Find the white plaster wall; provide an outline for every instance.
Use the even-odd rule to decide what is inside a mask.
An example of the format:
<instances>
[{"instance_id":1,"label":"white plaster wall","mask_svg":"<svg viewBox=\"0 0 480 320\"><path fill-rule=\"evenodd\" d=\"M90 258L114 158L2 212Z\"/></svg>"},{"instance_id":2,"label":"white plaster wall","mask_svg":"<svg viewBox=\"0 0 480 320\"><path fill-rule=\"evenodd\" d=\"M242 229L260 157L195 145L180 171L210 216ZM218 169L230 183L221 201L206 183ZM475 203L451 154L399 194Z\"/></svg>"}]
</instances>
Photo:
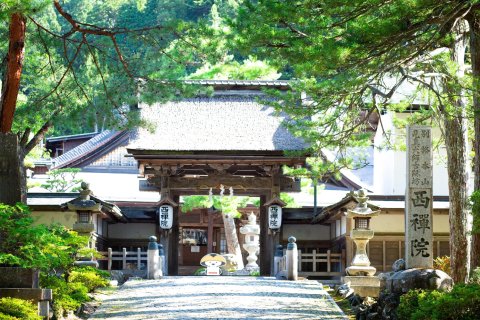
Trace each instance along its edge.
<instances>
[{"instance_id":1,"label":"white plaster wall","mask_svg":"<svg viewBox=\"0 0 480 320\"><path fill-rule=\"evenodd\" d=\"M341 234L341 222L340 220L336 220L335 223L335 237L339 237Z\"/></svg>"},{"instance_id":2,"label":"white plaster wall","mask_svg":"<svg viewBox=\"0 0 480 320\"><path fill-rule=\"evenodd\" d=\"M282 239L286 241L290 235L296 237L297 241L316 240L330 240L330 227L322 225L308 225L302 224L296 225L284 224L282 227L283 231L282 235Z\"/></svg>"},{"instance_id":3,"label":"white plaster wall","mask_svg":"<svg viewBox=\"0 0 480 320\"><path fill-rule=\"evenodd\" d=\"M370 222L370 228L376 232L381 233L405 233L405 224L403 211L399 211L398 213L385 214L381 214L378 216L372 218ZM448 214L433 214L433 229L434 233L449 233L449 223Z\"/></svg>"},{"instance_id":4,"label":"white plaster wall","mask_svg":"<svg viewBox=\"0 0 480 320\"><path fill-rule=\"evenodd\" d=\"M73 225L77 220L77 216L76 212L68 211L63 212L59 211L33 211L32 214L35 224L42 224L49 225L54 223L58 223L70 229L74 226Z\"/></svg>"},{"instance_id":5,"label":"white plaster wall","mask_svg":"<svg viewBox=\"0 0 480 320\"><path fill-rule=\"evenodd\" d=\"M115 224L108 224L108 237L115 239L148 239L148 237L156 234L156 225L152 223L153 224L143 223L130 223L126 224L120 223Z\"/></svg>"},{"instance_id":6,"label":"white plaster wall","mask_svg":"<svg viewBox=\"0 0 480 320\"><path fill-rule=\"evenodd\" d=\"M376 194L391 195L401 195L405 194L406 182L406 151L379 149L385 146L385 138L381 129L379 129L376 134L374 141L375 148L374 155L374 191ZM448 195L448 175L446 165L446 148L443 146L433 151L433 195ZM399 144L405 145L405 135L403 131L396 129L393 125L393 118L392 114L388 113L381 116L382 122L386 130L392 133L392 140ZM440 136L440 132L437 128L433 128L432 135L434 140L438 140ZM396 114L395 117L400 118L406 118L409 114Z\"/></svg>"},{"instance_id":7,"label":"white plaster wall","mask_svg":"<svg viewBox=\"0 0 480 320\"><path fill-rule=\"evenodd\" d=\"M340 222L341 220L341 235L347 234L346 233L346 226L347 218L346 216L342 216Z\"/></svg>"}]
</instances>

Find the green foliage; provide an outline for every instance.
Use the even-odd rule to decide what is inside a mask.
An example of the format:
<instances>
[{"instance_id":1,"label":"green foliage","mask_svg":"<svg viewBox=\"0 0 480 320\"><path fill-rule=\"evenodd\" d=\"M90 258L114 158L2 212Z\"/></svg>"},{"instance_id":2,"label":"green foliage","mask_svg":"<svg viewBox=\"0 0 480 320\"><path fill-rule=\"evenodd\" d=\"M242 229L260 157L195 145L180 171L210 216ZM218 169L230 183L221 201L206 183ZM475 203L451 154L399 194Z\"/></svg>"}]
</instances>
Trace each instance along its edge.
<instances>
[{"instance_id":1,"label":"green foliage","mask_svg":"<svg viewBox=\"0 0 480 320\"><path fill-rule=\"evenodd\" d=\"M286 207L291 208L299 208L300 206L296 203L294 198L289 194L287 193L280 193L280 199L284 202L286 203Z\"/></svg>"},{"instance_id":2,"label":"green foliage","mask_svg":"<svg viewBox=\"0 0 480 320\"><path fill-rule=\"evenodd\" d=\"M37 315L37 311L38 307L30 301L23 300L21 299L4 297L0 299L0 320L21 320L25 319L32 320L40 320L43 318Z\"/></svg>"},{"instance_id":3,"label":"green foliage","mask_svg":"<svg viewBox=\"0 0 480 320\"><path fill-rule=\"evenodd\" d=\"M472 207L472 214L473 218L472 233L476 234L480 234L480 190L477 190L472 193L470 199Z\"/></svg>"},{"instance_id":4,"label":"green foliage","mask_svg":"<svg viewBox=\"0 0 480 320\"><path fill-rule=\"evenodd\" d=\"M0 204L0 237L2 240L0 243L0 263L16 266L31 268L38 268L47 271L58 269L69 270L73 265L76 255L82 253L88 242L88 238L84 237L78 236L76 232L71 231L60 225L44 226L46 225L33 225L34 221L28 208L20 203L15 206L11 206Z\"/></svg>"},{"instance_id":5,"label":"green foliage","mask_svg":"<svg viewBox=\"0 0 480 320\"><path fill-rule=\"evenodd\" d=\"M74 283L76 282L81 283L88 289L88 293L93 291L97 288L109 286L109 278L110 276L108 272L102 271L95 268L89 267L83 267L81 268L77 268L73 270L70 274L69 279L70 282Z\"/></svg>"},{"instance_id":6,"label":"green foliage","mask_svg":"<svg viewBox=\"0 0 480 320\"><path fill-rule=\"evenodd\" d=\"M43 148L38 145L32 149L25 158L24 161L24 166L27 168L32 168L34 167L34 163L36 160L49 159L50 155L48 151L44 148Z\"/></svg>"},{"instance_id":7,"label":"green foliage","mask_svg":"<svg viewBox=\"0 0 480 320\"><path fill-rule=\"evenodd\" d=\"M69 311L77 310L81 305L83 303L90 301L88 293L93 291L98 288L109 286L109 273L90 267L76 267L68 273L64 273L60 275L54 274L41 274L41 285L44 287L53 289L54 302L53 306L56 316L60 317L64 315Z\"/></svg>"},{"instance_id":8,"label":"green foliage","mask_svg":"<svg viewBox=\"0 0 480 320\"><path fill-rule=\"evenodd\" d=\"M188 212L196 208L210 208L213 206L215 209L220 210L225 214L230 214L236 217L240 216L236 208L244 208L248 205L253 205L259 208L260 202L258 197L235 196L231 197L227 195L222 197L218 196L213 196L210 200L210 196L187 196L182 198L183 203L181 208L182 212ZM287 193L280 193L280 199L286 203L286 207L294 208L298 206L293 197Z\"/></svg>"},{"instance_id":9,"label":"green foliage","mask_svg":"<svg viewBox=\"0 0 480 320\"><path fill-rule=\"evenodd\" d=\"M450 258L449 256L445 256L441 257L437 257L433 262L434 263L433 265L434 269L438 269L443 271L449 275L451 275Z\"/></svg>"},{"instance_id":10,"label":"green foliage","mask_svg":"<svg viewBox=\"0 0 480 320\"><path fill-rule=\"evenodd\" d=\"M41 274L41 286L43 287L52 289L54 298L53 307L55 314L59 318L69 311L76 310L81 306L81 304L90 300L87 287L78 282L71 283L66 281L64 277L55 275Z\"/></svg>"},{"instance_id":11,"label":"green foliage","mask_svg":"<svg viewBox=\"0 0 480 320\"><path fill-rule=\"evenodd\" d=\"M206 275L206 269L205 267L201 267L197 269L194 273L195 276L202 276Z\"/></svg>"},{"instance_id":12,"label":"green foliage","mask_svg":"<svg viewBox=\"0 0 480 320\"><path fill-rule=\"evenodd\" d=\"M92 255L92 249L87 249L88 239L59 225L46 226L33 224L34 221L28 208L23 205L9 206L0 204L0 239L0 263L8 265L32 268L37 268L41 270L41 287L52 288L54 295L54 308L57 314L61 315L66 311L75 310L84 302L89 300L88 293L96 288L108 285L108 273L91 268L82 268L74 267L74 263L78 256Z\"/></svg>"},{"instance_id":13,"label":"green foliage","mask_svg":"<svg viewBox=\"0 0 480 320\"><path fill-rule=\"evenodd\" d=\"M397 311L398 319L421 320L471 320L478 319L478 314L480 314L480 284L459 284L454 286L451 292L428 291L420 290L414 290L410 291L401 297L401 301Z\"/></svg>"},{"instance_id":14,"label":"green foliage","mask_svg":"<svg viewBox=\"0 0 480 320\"><path fill-rule=\"evenodd\" d=\"M76 178L77 174L82 170L78 168L64 168L62 169L56 169L50 170L47 174L49 178L41 187L46 189L52 192L74 192L81 190L80 185L83 180Z\"/></svg>"},{"instance_id":15,"label":"green foliage","mask_svg":"<svg viewBox=\"0 0 480 320\"><path fill-rule=\"evenodd\" d=\"M471 273L470 282L473 283L480 285L480 267L476 267Z\"/></svg>"},{"instance_id":16,"label":"green foliage","mask_svg":"<svg viewBox=\"0 0 480 320\"><path fill-rule=\"evenodd\" d=\"M188 197L183 197L182 212L187 212L192 210L196 208L209 208L213 206L215 208L222 211L225 214L232 214L236 217L238 215L237 208L243 208L247 206L247 204L253 204L255 198L239 196L222 196L224 197L216 196L212 196L212 199L208 196L186 196Z\"/></svg>"}]
</instances>

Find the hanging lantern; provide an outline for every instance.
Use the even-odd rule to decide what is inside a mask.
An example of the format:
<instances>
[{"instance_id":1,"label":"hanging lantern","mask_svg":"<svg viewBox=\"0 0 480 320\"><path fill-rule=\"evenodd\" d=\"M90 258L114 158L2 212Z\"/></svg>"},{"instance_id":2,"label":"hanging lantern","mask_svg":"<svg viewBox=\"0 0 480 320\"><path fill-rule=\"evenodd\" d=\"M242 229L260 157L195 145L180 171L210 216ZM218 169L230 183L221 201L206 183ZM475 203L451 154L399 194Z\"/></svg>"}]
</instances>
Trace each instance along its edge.
<instances>
[{"instance_id":1,"label":"hanging lantern","mask_svg":"<svg viewBox=\"0 0 480 320\"><path fill-rule=\"evenodd\" d=\"M158 211L159 215L159 225L161 229L168 230L172 228L173 224L173 208L177 206L178 206L175 202L168 197L166 197L159 202L159 207Z\"/></svg>"},{"instance_id":2,"label":"hanging lantern","mask_svg":"<svg viewBox=\"0 0 480 320\"><path fill-rule=\"evenodd\" d=\"M280 199L281 198L275 197L264 205L267 206L268 210L268 219L269 229L273 230L277 230L281 228L282 222L282 207L286 205L287 204Z\"/></svg>"}]
</instances>

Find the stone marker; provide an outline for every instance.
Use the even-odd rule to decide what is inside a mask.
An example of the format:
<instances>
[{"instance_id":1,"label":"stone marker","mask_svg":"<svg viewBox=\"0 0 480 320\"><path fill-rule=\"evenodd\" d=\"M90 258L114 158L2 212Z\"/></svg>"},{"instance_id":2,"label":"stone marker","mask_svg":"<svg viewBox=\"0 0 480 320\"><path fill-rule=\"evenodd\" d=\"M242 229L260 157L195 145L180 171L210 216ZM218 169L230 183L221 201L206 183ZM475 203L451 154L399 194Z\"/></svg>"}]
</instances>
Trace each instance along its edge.
<instances>
[{"instance_id":1,"label":"stone marker","mask_svg":"<svg viewBox=\"0 0 480 320\"><path fill-rule=\"evenodd\" d=\"M432 182L433 178L432 171L432 147L431 128L427 126L407 126L407 179L405 199L405 254L406 268L433 268L433 242L432 209L433 205L432 190Z\"/></svg>"},{"instance_id":2,"label":"stone marker","mask_svg":"<svg viewBox=\"0 0 480 320\"><path fill-rule=\"evenodd\" d=\"M294 281L298 280L298 250L296 242L296 238L292 236L288 237L288 242L286 256L286 264L287 280L294 280Z\"/></svg>"},{"instance_id":3,"label":"stone marker","mask_svg":"<svg viewBox=\"0 0 480 320\"><path fill-rule=\"evenodd\" d=\"M160 261L159 250L157 242L156 243L157 239L155 236L150 236L149 241L147 253L147 279L160 279L162 276L162 271Z\"/></svg>"}]
</instances>

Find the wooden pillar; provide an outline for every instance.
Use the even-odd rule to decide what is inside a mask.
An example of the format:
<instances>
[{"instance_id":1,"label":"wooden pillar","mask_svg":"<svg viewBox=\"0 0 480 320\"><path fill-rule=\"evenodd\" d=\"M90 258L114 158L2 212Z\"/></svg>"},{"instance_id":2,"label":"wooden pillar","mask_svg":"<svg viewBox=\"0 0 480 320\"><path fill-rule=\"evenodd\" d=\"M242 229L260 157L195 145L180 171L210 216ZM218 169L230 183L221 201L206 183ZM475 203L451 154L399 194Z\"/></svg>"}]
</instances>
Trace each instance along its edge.
<instances>
[{"instance_id":1,"label":"wooden pillar","mask_svg":"<svg viewBox=\"0 0 480 320\"><path fill-rule=\"evenodd\" d=\"M272 242L270 234L269 236L267 207L264 205L268 200L266 195L262 195L260 198L260 252L259 256L260 260L260 274L263 276L269 276L270 272L272 256Z\"/></svg>"},{"instance_id":2,"label":"wooden pillar","mask_svg":"<svg viewBox=\"0 0 480 320\"><path fill-rule=\"evenodd\" d=\"M213 251L213 227L213 212L210 211L212 210L207 210L208 223L207 242L207 253L212 253Z\"/></svg>"},{"instance_id":3,"label":"wooden pillar","mask_svg":"<svg viewBox=\"0 0 480 320\"><path fill-rule=\"evenodd\" d=\"M173 223L172 227L171 232L169 232L168 240L169 246L168 259L168 263L169 275L178 275L178 262L179 240L179 213L180 207L174 207L173 210L174 213L173 218ZM173 201L179 203L179 195L173 195Z\"/></svg>"}]
</instances>

